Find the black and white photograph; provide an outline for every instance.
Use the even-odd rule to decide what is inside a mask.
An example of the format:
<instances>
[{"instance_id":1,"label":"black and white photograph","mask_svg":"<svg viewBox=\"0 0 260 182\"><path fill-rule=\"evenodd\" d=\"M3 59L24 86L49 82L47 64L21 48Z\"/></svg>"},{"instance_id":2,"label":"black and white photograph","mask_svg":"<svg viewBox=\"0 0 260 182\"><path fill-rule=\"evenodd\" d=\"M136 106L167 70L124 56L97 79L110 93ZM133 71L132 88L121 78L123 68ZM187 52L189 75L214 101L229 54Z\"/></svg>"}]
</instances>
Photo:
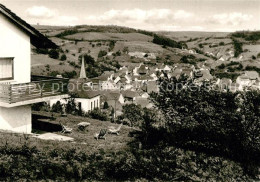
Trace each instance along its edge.
<instances>
[{"instance_id":1,"label":"black and white photograph","mask_svg":"<svg viewBox=\"0 0 260 182\"><path fill-rule=\"evenodd\" d=\"M260 0L0 0L0 181L56 181L128 181L147 182L154 181L211 182L260 181Z\"/></svg>"}]
</instances>

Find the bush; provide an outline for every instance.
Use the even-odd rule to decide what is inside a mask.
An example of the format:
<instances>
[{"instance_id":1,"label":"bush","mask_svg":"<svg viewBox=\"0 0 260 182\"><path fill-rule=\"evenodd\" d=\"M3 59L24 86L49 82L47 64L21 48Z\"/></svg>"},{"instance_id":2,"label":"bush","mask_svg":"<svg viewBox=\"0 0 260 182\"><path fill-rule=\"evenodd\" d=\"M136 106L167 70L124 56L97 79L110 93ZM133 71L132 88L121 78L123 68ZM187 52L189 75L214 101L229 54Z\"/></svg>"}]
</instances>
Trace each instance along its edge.
<instances>
[{"instance_id":1,"label":"bush","mask_svg":"<svg viewBox=\"0 0 260 182\"><path fill-rule=\"evenodd\" d=\"M128 119L131 123L130 127L131 126L139 126L139 123L140 125L142 119L143 111L140 105L131 104L127 104L123 106L123 118L124 118Z\"/></svg>"},{"instance_id":2,"label":"bush","mask_svg":"<svg viewBox=\"0 0 260 182\"><path fill-rule=\"evenodd\" d=\"M171 39L161 36L160 36L156 34L154 34L154 36L153 43L165 46L167 46L175 48L179 48L181 49L183 47L188 47L183 43L177 42Z\"/></svg>"},{"instance_id":3,"label":"bush","mask_svg":"<svg viewBox=\"0 0 260 182\"><path fill-rule=\"evenodd\" d=\"M260 104L260 93L256 91L252 91L240 93L222 92L218 90L210 90L205 85L199 86L193 85L191 80L184 79L176 80L176 78L164 78L161 81L160 93L151 95L153 101L164 117L165 121L162 126L168 134L158 135L153 131L153 135L160 136L156 139L165 143L211 154L223 156L223 155L241 162L246 166L254 166L256 169L260 164L260 116L259 112ZM192 85L192 90L186 87Z\"/></svg>"},{"instance_id":4,"label":"bush","mask_svg":"<svg viewBox=\"0 0 260 182\"><path fill-rule=\"evenodd\" d=\"M56 103L52 105L51 110L52 112L61 113L63 112L63 106L60 101L57 101Z\"/></svg>"},{"instance_id":5,"label":"bush","mask_svg":"<svg viewBox=\"0 0 260 182\"><path fill-rule=\"evenodd\" d=\"M98 56L99 58L107 55L107 51L103 50L100 50L98 54Z\"/></svg>"},{"instance_id":6,"label":"bush","mask_svg":"<svg viewBox=\"0 0 260 182\"><path fill-rule=\"evenodd\" d=\"M60 60L65 61L67 58L68 57L64 54L63 53L60 59Z\"/></svg>"},{"instance_id":7,"label":"bush","mask_svg":"<svg viewBox=\"0 0 260 182\"><path fill-rule=\"evenodd\" d=\"M48 53L50 58L57 59L59 58L59 52L55 49L51 49Z\"/></svg>"},{"instance_id":8,"label":"bush","mask_svg":"<svg viewBox=\"0 0 260 182\"><path fill-rule=\"evenodd\" d=\"M220 46L224 46L226 44L224 42L220 42L219 44Z\"/></svg>"},{"instance_id":9,"label":"bush","mask_svg":"<svg viewBox=\"0 0 260 182\"><path fill-rule=\"evenodd\" d=\"M85 63L88 65L94 65L95 61L95 60L92 56L87 54L82 54L84 55L80 55L78 58L79 63L81 64L82 58L84 56Z\"/></svg>"},{"instance_id":10,"label":"bush","mask_svg":"<svg viewBox=\"0 0 260 182\"><path fill-rule=\"evenodd\" d=\"M103 121L107 121L108 119L108 117L106 113L101 111L99 108L95 108L95 109L89 112L88 114L91 118L96 119Z\"/></svg>"},{"instance_id":11,"label":"bush","mask_svg":"<svg viewBox=\"0 0 260 182\"><path fill-rule=\"evenodd\" d=\"M233 45L235 50L234 57L238 57L243 51L242 47L243 45L243 44L235 39L233 39Z\"/></svg>"},{"instance_id":12,"label":"bush","mask_svg":"<svg viewBox=\"0 0 260 182\"><path fill-rule=\"evenodd\" d=\"M103 109L108 109L109 107L108 103L105 101L104 104Z\"/></svg>"}]
</instances>

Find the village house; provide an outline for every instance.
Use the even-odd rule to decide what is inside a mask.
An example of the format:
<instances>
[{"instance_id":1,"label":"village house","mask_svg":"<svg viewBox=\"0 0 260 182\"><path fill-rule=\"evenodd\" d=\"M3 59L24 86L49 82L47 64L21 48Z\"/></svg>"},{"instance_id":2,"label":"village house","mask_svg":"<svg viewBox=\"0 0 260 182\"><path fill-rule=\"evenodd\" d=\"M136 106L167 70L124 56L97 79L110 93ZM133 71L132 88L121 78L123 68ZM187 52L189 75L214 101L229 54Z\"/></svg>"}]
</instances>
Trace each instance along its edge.
<instances>
[{"instance_id":1,"label":"village house","mask_svg":"<svg viewBox=\"0 0 260 182\"><path fill-rule=\"evenodd\" d=\"M259 79L259 74L255 71L244 71L246 72L242 75L237 77L236 82L237 83L241 85L243 87L249 87L253 85L256 81L257 80Z\"/></svg>"},{"instance_id":2,"label":"village house","mask_svg":"<svg viewBox=\"0 0 260 182\"><path fill-rule=\"evenodd\" d=\"M68 79L53 78L40 76L31 76L31 44L37 48L57 48L57 45L55 44L23 20L17 16L4 6L0 4L0 33L1 31L0 40L0 129L9 130L16 132L31 133L32 129L32 119L31 104L42 102L46 102L53 99L59 99L68 97L67 90Z\"/></svg>"}]
</instances>

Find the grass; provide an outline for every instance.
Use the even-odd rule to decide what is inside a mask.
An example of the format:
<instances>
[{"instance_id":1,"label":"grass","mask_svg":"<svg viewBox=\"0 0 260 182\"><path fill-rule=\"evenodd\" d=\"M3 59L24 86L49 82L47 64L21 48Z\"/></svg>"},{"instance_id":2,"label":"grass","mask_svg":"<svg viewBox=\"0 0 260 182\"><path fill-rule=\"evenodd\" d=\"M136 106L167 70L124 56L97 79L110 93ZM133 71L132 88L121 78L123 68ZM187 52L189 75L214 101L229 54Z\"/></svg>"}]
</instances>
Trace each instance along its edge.
<instances>
[{"instance_id":1,"label":"grass","mask_svg":"<svg viewBox=\"0 0 260 182\"><path fill-rule=\"evenodd\" d=\"M57 119L52 122L57 124L61 123L69 127L73 128L72 133L66 134L62 134L59 132L52 132L54 133L74 138L74 142L68 142L62 141L64 142L48 140L43 140L36 138L31 135L28 135L28 139L24 134L10 133L0 132L0 147L5 145L7 142L10 146L15 147L21 146L25 143L29 143L27 144L32 147L35 146L40 150L45 150L47 151L55 149L61 149L67 151L71 149L76 149L79 151L86 151L86 153L91 154L101 150L108 152L112 151L115 152L123 150L127 150L128 146L128 142L132 141L132 138L128 136L129 132L133 129L127 126L122 126L119 136L115 135L107 134L106 140L101 139L99 140L94 139L94 134L99 132L103 128L108 128L109 126L113 126L118 127L118 124L115 124L108 121L101 121L88 118L70 115L66 117L59 117L59 114L53 114ZM76 125L81 122L88 122L92 124L86 128L85 131L80 131ZM51 114L47 112L40 112L41 115L46 116L51 116ZM39 114L39 112L36 113ZM39 131L36 132L39 133Z\"/></svg>"},{"instance_id":2,"label":"grass","mask_svg":"<svg viewBox=\"0 0 260 182\"><path fill-rule=\"evenodd\" d=\"M118 127L118 124L115 124L108 121L101 121L89 118L71 115L69 115L66 117L60 117L60 114L55 113L53 117L58 118L52 122L59 124L60 123L61 123L73 129L72 133L68 134L61 134L60 132L56 132L56 134L58 134L68 136L74 138L74 142L76 142L72 144L75 146L82 146L87 147L90 153L91 153L97 150L102 149L110 151L118 151L127 148L127 143L131 141L133 139L129 137L128 136L128 132L132 130L130 127L126 126L122 126L121 131L119 136L108 134L106 138L106 140L98 140L98 141L94 139L94 134L99 132L101 128L102 129L107 129L111 126ZM85 131L82 131L78 130L77 124L81 122L88 122L92 124L86 128ZM46 112L40 112L40 114L46 116L50 116L50 113Z\"/></svg>"},{"instance_id":3,"label":"grass","mask_svg":"<svg viewBox=\"0 0 260 182\"><path fill-rule=\"evenodd\" d=\"M73 40L87 40L91 41L96 40L116 40L133 41L151 41L152 39L152 37L138 33L108 33L90 32L81 32L83 33L78 33L71 35L65 36L65 38Z\"/></svg>"}]
</instances>

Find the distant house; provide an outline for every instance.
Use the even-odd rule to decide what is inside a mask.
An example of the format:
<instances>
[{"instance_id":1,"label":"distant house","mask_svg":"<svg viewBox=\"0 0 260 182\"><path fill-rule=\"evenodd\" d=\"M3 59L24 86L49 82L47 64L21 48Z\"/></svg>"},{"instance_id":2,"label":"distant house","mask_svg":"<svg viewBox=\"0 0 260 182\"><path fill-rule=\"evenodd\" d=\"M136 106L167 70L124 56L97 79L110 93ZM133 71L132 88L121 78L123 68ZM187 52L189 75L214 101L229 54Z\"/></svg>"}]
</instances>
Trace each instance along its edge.
<instances>
[{"instance_id":1,"label":"distant house","mask_svg":"<svg viewBox=\"0 0 260 182\"><path fill-rule=\"evenodd\" d=\"M137 105L139 105L143 108L148 108L149 109L153 107L154 105L154 104L150 102L152 101L150 101L146 98L137 98L134 103Z\"/></svg>"},{"instance_id":2,"label":"distant house","mask_svg":"<svg viewBox=\"0 0 260 182\"><path fill-rule=\"evenodd\" d=\"M248 87L253 85L255 81L259 79L259 74L255 71L246 71L244 74L238 77L237 76L236 83L237 83L241 85L243 87Z\"/></svg>"},{"instance_id":3,"label":"distant house","mask_svg":"<svg viewBox=\"0 0 260 182\"><path fill-rule=\"evenodd\" d=\"M232 80L227 78L224 78L220 79L217 83L217 84L221 90L225 90L229 88L232 83Z\"/></svg>"},{"instance_id":4,"label":"distant house","mask_svg":"<svg viewBox=\"0 0 260 182\"><path fill-rule=\"evenodd\" d=\"M236 83L231 83L228 87L231 92L242 91L243 89L243 88L240 84Z\"/></svg>"},{"instance_id":5,"label":"distant house","mask_svg":"<svg viewBox=\"0 0 260 182\"><path fill-rule=\"evenodd\" d=\"M125 100L125 102L128 101L132 102L135 101L137 96L138 96L136 92L128 90L124 91L121 92Z\"/></svg>"},{"instance_id":6,"label":"distant house","mask_svg":"<svg viewBox=\"0 0 260 182\"><path fill-rule=\"evenodd\" d=\"M1 4L0 5L0 80L0 129L5 130L9 130L14 132L31 133L32 129L32 119L31 105L35 103L46 102L52 99L68 98L67 90L64 85L68 85L68 79L46 77L40 76L31 76L31 44L37 48L45 48L43 49L55 48L58 46L38 31Z\"/></svg>"},{"instance_id":7,"label":"distant house","mask_svg":"<svg viewBox=\"0 0 260 182\"><path fill-rule=\"evenodd\" d=\"M165 65L164 69L163 67L163 71L168 73L169 71L170 73L171 69L168 65Z\"/></svg>"},{"instance_id":8,"label":"distant house","mask_svg":"<svg viewBox=\"0 0 260 182\"><path fill-rule=\"evenodd\" d=\"M77 105L77 108L82 110L84 112L88 112L93 110L96 108L100 108L100 95L98 92L94 91L82 91L84 90L78 91L77 92L75 88L75 93L73 90L74 100ZM62 104L67 104L69 100L67 99L53 99L50 101L50 105L51 107L59 101Z\"/></svg>"},{"instance_id":9,"label":"distant house","mask_svg":"<svg viewBox=\"0 0 260 182\"><path fill-rule=\"evenodd\" d=\"M193 78L194 77L193 73L193 69L189 68L184 68L186 69L182 69L182 73L180 73L188 77L189 78Z\"/></svg>"},{"instance_id":10,"label":"distant house","mask_svg":"<svg viewBox=\"0 0 260 182\"><path fill-rule=\"evenodd\" d=\"M212 75L211 75L209 70L207 69L203 69L199 70L199 72L201 76L200 77L196 79L196 81L201 82L205 81L209 81L214 78L213 77Z\"/></svg>"},{"instance_id":11,"label":"distant house","mask_svg":"<svg viewBox=\"0 0 260 182\"><path fill-rule=\"evenodd\" d=\"M76 96L75 101L78 105L78 108L82 108L80 109L84 112L88 112L94 110L96 108L100 108L100 94L94 91L87 91L85 92L81 92Z\"/></svg>"}]
</instances>

